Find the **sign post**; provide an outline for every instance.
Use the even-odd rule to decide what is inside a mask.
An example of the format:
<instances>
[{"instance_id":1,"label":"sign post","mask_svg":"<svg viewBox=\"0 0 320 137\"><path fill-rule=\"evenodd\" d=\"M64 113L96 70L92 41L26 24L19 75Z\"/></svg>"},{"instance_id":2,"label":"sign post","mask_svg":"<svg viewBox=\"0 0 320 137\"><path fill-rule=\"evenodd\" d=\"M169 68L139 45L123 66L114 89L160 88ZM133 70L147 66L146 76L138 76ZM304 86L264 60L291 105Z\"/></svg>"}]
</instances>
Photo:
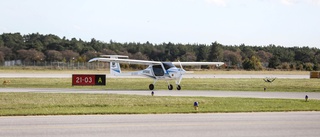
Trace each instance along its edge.
<instances>
[{"instance_id":1,"label":"sign post","mask_svg":"<svg viewBox=\"0 0 320 137\"><path fill-rule=\"evenodd\" d=\"M106 84L106 75L101 75L85 74L73 74L72 77L72 86L91 86L98 85L105 86Z\"/></svg>"}]
</instances>

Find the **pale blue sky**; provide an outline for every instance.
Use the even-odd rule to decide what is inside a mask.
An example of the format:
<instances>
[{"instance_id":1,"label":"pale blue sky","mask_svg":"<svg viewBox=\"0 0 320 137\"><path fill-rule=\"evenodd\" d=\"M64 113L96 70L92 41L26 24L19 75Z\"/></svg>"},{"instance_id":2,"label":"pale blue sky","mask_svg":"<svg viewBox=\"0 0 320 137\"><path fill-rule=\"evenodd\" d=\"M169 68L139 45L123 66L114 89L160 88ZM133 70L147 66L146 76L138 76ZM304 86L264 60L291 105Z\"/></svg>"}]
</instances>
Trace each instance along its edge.
<instances>
[{"instance_id":1,"label":"pale blue sky","mask_svg":"<svg viewBox=\"0 0 320 137\"><path fill-rule=\"evenodd\" d=\"M225 45L237 45L241 44L262 46L271 44L280 45L288 47L299 46L307 46L320 48L320 0L0 0L0 9L1 13L0 26L0 33L10 33L19 32L22 34L38 33L43 34L55 34L62 38L64 36L69 39L74 38L90 41L93 38L106 42L111 40L119 42L144 42L148 41L152 43L172 42L175 43L192 43L209 44L215 41Z\"/></svg>"}]
</instances>

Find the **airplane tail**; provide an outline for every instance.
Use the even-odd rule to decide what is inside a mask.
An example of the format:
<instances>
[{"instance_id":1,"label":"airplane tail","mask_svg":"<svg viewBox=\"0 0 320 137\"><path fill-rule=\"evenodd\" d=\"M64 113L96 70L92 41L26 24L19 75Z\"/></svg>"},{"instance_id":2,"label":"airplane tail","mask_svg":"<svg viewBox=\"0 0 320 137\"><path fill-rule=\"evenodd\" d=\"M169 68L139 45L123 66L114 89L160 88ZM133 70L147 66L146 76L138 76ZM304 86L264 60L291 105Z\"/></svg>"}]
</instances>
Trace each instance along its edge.
<instances>
[{"instance_id":1,"label":"airplane tail","mask_svg":"<svg viewBox=\"0 0 320 137\"><path fill-rule=\"evenodd\" d=\"M120 64L115 62L110 62L110 74L113 75L119 75L121 72Z\"/></svg>"},{"instance_id":2,"label":"airplane tail","mask_svg":"<svg viewBox=\"0 0 320 137\"><path fill-rule=\"evenodd\" d=\"M117 75L121 74L121 72L120 63L118 62L110 62L110 74L113 75ZM104 57L108 57L116 59L121 58L128 58L128 56L118 55L101 55Z\"/></svg>"}]
</instances>

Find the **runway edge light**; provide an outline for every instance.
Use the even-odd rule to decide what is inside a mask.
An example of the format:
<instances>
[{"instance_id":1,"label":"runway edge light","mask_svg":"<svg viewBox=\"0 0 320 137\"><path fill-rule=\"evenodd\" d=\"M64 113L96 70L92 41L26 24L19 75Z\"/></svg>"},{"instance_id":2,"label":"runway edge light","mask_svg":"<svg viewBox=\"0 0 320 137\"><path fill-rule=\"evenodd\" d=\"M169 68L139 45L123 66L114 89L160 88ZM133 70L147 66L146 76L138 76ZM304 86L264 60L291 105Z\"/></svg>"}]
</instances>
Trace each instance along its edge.
<instances>
[{"instance_id":1,"label":"runway edge light","mask_svg":"<svg viewBox=\"0 0 320 137\"><path fill-rule=\"evenodd\" d=\"M194 102L194 109L197 110L198 110L199 104L198 102Z\"/></svg>"}]
</instances>

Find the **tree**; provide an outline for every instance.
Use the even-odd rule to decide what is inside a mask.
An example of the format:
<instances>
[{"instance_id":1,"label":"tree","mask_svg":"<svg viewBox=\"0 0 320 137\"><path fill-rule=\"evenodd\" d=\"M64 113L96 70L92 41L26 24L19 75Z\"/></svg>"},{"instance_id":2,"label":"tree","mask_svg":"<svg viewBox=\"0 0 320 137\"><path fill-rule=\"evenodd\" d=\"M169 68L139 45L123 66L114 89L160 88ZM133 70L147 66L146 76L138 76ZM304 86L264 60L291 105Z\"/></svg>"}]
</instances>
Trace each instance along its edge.
<instances>
[{"instance_id":1,"label":"tree","mask_svg":"<svg viewBox=\"0 0 320 137\"><path fill-rule=\"evenodd\" d=\"M307 47L302 47L304 48L296 48L295 53L294 59L297 61L306 62L312 62L312 59L314 59L314 55L316 54Z\"/></svg>"},{"instance_id":2,"label":"tree","mask_svg":"<svg viewBox=\"0 0 320 137\"><path fill-rule=\"evenodd\" d=\"M285 62L281 64L281 69L284 70L289 70L291 68L289 63Z\"/></svg>"},{"instance_id":3,"label":"tree","mask_svg":"<svg viewBox=\"0 0 320 137\"><path fill-rule=\"evenodd\" d=\"M77 53L71 50L65 50L67 51L63 51L61 52L63 57L67 60L65 61L70 61L68 62L74 61L79 57L79 53Z\"/></svg>"},{"instance_id":4,"label":"tree","mask_svg":"<svg viewBox=\"0 0 320 137\"><path fill-rule=\"evenodd\" d=\"M18 52L18 54L19 58L23 60L24 61L30 62L33 61L41 61L45 59L45 55L41 52L34 49L26 50L22 50L24 49L16 51Z\"/></svg>"},{"instance_id":5,"label":"tree","mask_svg":"<svg viewBox=\"0 0 320 137\"><path fill-rule=\"evenodd\" d=\"M185 61L189 62L196 61L197 58L194 52L186 52L186 54L184 54L184 55L180 57L180 61Z\"/></svg>"},{"instance_id":6,"label":"tree","mask_svg":"<svg viewBox=\"0 0 320 137\"><path fill-rule=\"evenodd\" d=\"M65 49L64 45L65 46L63 42L60 38L61 37L59 37L55 35L49 34L50 35L45 35L41 37L41 42L42 42L44 47L47 47L42 50L54 50L61 51L65 50Z\"/></svg>"},{"instance_id":7,"label":"tree","mask_svg":"<svg viewBox=\"0 0 320 137\"><path fill-rule=\"evenodd\" d=\"M305 63L304 66L305 66L305 70L309 71L313 71L313 69L314 65L312 63L308 62L309 63Z\"/></svg>"},{"instance_id":8,"label":"tree","mask_svg":"<svg viewBox=\"0 0 320 137\"><path fill-rule=\"evenodd\" d=\"M44 46L48 46L55 43L56 44L62 44L62 42L61 38L55 35L51 34L47 35L45 35L41 37L41 42L42 42Z\"/></svg>"},{"instance_id":9,"label":"tree","mask_svg":"<svg viewBox=\"0 0 320 137\"><path fill-rule=\"evenodd\" d=\"M281 62L293 62L294 61L295 53L292 51L288 49L282 49L280 53L279 55L278 53L279 59Z\"/></svg>"},{"instance_id":10,"label":"tree","mask_svg":"<svg viewBox=\"0 0 320 137\"><path fill-rule=\"evenodd\" d=\"M46 52L47 60L50 61L62 61L63 57L62 58L62 53L58 51L54 50L47 50Z\"/></svg>"},{"instance_id":11,"label":"tree","mask_svg":"<svg viewBox=\"0 0 320 137\"><path fill-rule=\"evenodd\" d=\"M164 46L167 48L165 48L166 56L167 54L166 60L170 61L174 61L179 55L179 51L178 46L177 46L174 44L170 42Z\"/></svg>"},{"instance_id":12,"label":"tree","mask_svg":"<svg viewBox=\"0 0 320 137\"><path fill-rule=\"evenodd\" d=\"M228 50L225 50L223 53L223 55L224 61L228 63L227 65L230 67L230 66L234 66L239 64L240 62L241 64L241 57L240 53Z\"/></svg>"},{"instance_id":13,"label":"tree","mask_svg":"<svg viewBox=\"0 0 320 137\"><path fill-rule=\"evenodd\" d=\"M25 44L23 38L20 34L21 33L12 33L14 34L9 33L5 33L3 34L2 35L2 39L4 43L5 46L13 50L14 51L20 50L21 49L25 49Z\"/></svg>"},{"instance_id":14,"label":"tree","mask_svg":"<svg viewBox=\"0 0 320 137\"><path fill-rule=\"evenodd\" d=\"M276 69L280 64L281 63L278 57L279 56L273 56L273 57L269 59L269 63L268 67L271 68L272 68Z\"/></svg>"},{"instance_id":15,"label":"tree","mask_svg":"<svg viewBox=\"0 0 320 137\"><path fill-rule=\"evenodd\" d=\"M3 47L4 46L4 42L1 35L0 36L0 47Z\"/></svg>"},{"instance_id":16,"label":"tree","mask_svg":"<svg viewBox=\"0 0 320 137\"><path fill-rule=\"evenodd\" d=\"M79 53L82 52L82 51L84 47L84 46L83 42L79 41L75 38L72 38L71 41L71 45L70 43L71 47L70 50L72 50Z\"/></svg>"},{"instance_id":17,"label":"tree","mask_svg":"<svg viewBox=\"0 0 320 137\"><path fill-rule=\"evenodd\" d=\"M247 46L244 45L246 44L242 44L240 45L241 55L243 59L247 58L251 58L255 53L252 49L251 47Z\"/></svg>"},{"instance_id":18,"label":"tree","mask_svg":"<svg viewBox=\"0 0 320 137\"><path fill-rule=\"evenodd\" d=\"M197 49L198 49L197 52L198 50L197 55L197 61L205 61L207 59L208 49L207 51L207 46L202 44L198 46Z\"/></svg>"},{"instance_id":19,"label":"tree","mask_svg":"<svg viewBox=\"0 0 320 137\"><path fill-rule=\"evenodd\" d=\"M100 52L104 55L116 55L117 53L115 51L107 49L104 49ZM97 55L98 55L98 54L97 53Z\"/></svg>"},{"instance_id":20,"label":"tree","mask_svg":"<svg viewBox=\"0 0 320 137\"><path fill-rule=\"evenodd\" d=\"M144 60L149 60L148 57L140 52L138 52L134 54L131 56L135 59Z\"/></svg>"},{"instance_id":21,"label":"tree","mask_svg":"<svg viewBox=\"0 0 320 137\"><path fill-rule=\"evenodd\" d=\"M5 61L4 57L5 59L5 55L1 50L0 52L0 63L2 63Z\"/></svg>"},{"instance_id":22,"label":"tree","mask_svg":"<svg viewBox=\"0 0 320 137\"><path fill-rule=\"evenodd\" d=\"M268 52L261 50L259 50L256 54L259 58L261 62L269 62L269 61L272 56L272 54Z\"/></svg>"},{"instance_id":23,"label":"tree","mask_svg":"<svg viewBox=\"0 0 320 137\"><path fill-rule=\"evenodd\" d=\"M98 56L100 54L98 52L94 51L87 51L87 52L81 55L84 60L84 61L88 61L88 60ZM107 54L110 55L115 55L113 54Z\"/></svg>"},{"instance_id":24,"label":"tree","mask_svg":"<svg viewBox=\"0 0 320 137\"><path fill-rule=\"evenodd\" d=\"M4 54L4 60L11 60L15 58L15 56L10 48L6 47L0 47L0 51Z\"/></svg>"},{"instance_id":25,"label":"tree","mask_svg":"<svg viewBox=\"0 0 320 137\"><path fill-rule=\"evenodd\" d=\"M128 55L133 58L148 59L158 61L217 61L230 62L233 67L243 62L246 65L252 63L252 57L254 56L262 63L266 66L273 68L280 68L284 66L287 68L289 63L291 69L307 69L306 63L313 63L313 70L318 70L320 61L320 49L316 48L302 47L298 47L288 48L271 44L267 46L252 46L243 44L239 45L223 45L217 42L213 42L209 46L205 44L177 44L169 42L170 43L153 44L147 41L146 43L133 42L125 43L121 43L110 40L110 42L102 42L93 38L87 42L80 39L73 38L70 40L65 37L61 38L53 34L43 35L38 33L34 33L21 36L21 33L4 33L0 35L0 51L4 60L22 59L32 61L37 60L30 54L36 54L34 51L45 53L43 60L54 61L66 60L69 61L75 59L79 61L87 61L92 58L104 54L112 54L110 55L121 54ZM22 56L22 52L27 54L23 55Z\"/></svg>"},{"instance_id":26,"label":"tree","mask_svg":"<svg viewBox=\"0 0 320 137\"><path fill-rule=\"evenodd\" d=\"M42 37L39 33L32 33L34 34L24 35L23 37L25 45L26 45L26 49L34 49L38 51L44 51L46 47L47 46L44 46L41 40L41 36Z\"/></svg>"},{"instance_id":27,"label":"tree","mask_svg":"<svg viewBox=\"0 0 320 137\"><path fill-rule=\"evenodd\" d=\"M243 68L247 70L262 70L262 66L260 61L256 56L252 56L250 59L248 58L245 59L243 63Z\"/></svg>"},{"instance_id":28,"label":"tree","mask_svg":"<svg viewBox=\"0 0 320 137\"><path fill-rule=\"evenodd\" d=\"M223 59L223 54L222 45L219 43L215 42L211 44L210 47L210 51L208 57L208 61L222 61Z\"/></svg>"},{"instance_id":29,"label":"tree","mask_svg":"<svg viewBox=\"0 0 320 137\"><path fill-rule=\"evenodd\" d=\"M93 38L92 38L89 44L90 48L91 47L96 51L102 51L103 49L103 44L95 39Z\"/></svg>"}]
</instances>

